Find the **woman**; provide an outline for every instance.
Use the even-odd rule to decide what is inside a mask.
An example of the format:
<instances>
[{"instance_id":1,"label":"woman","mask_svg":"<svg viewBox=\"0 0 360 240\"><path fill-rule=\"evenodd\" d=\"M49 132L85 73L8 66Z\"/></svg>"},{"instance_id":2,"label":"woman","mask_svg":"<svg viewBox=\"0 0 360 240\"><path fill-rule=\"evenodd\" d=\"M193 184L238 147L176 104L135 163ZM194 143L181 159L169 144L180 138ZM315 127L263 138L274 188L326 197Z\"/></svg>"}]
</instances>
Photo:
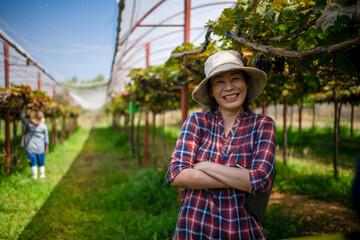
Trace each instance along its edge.
<instances>
[{"instance_id":1,"label":"woman","mask_svg":"<svg viewBox=\"0 0 360 240\"><path fill-rule=\"evenodd\" d=\"M168 182L173 186L182 187L181 206L173 239L266 239L261 225L244 207L246 193L255 194L263 192L270 187L274 175L275 153L275 125L273 120L268 116L252 114L249 110L249 103L261 94L266 84L266 75L263 71L243 65L239 53L233 50L219 52L209 57L205 64L205 72L206 76L192 94L193 99L210 111L202 113L192 113L184 123L168 168Z\"/></svg>"},{"instance_id":2,"label":"woman","mask_svg":"<svg viewBox=\"0 0 360 240\"><path fill-rule=\"evenodd\" d=\"M26 127L26 128L22 142L22 146L25 148L27 156L29 160L33 178L37 180L38 174L38 170L37 166L39 166L40 174L40 178L45 178L45 155L48 151L49 140L47 127L45 124L45 120L43 112L39 111L32 111L30 115L30 121L25 118L25 110L22 110L20 117Z\"/></svg>"}]
</instances>

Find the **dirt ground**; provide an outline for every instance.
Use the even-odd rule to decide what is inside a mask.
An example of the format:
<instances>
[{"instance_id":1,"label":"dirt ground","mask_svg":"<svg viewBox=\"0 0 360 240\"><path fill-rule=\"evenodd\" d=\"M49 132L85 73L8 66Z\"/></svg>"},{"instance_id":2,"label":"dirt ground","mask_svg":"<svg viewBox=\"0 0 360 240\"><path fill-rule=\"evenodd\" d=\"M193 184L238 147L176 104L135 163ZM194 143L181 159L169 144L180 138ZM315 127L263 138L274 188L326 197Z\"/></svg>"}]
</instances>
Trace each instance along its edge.
<instances>
[{"instance_id":1,"label":"dirt ground","mask_svg":"<svg viewBox=\"0 0 360 240\"><path fill-rule=\"evenodd\" d=\"M285 194L273 191L269 201L269 205L274 204L282 204L284 212L289 212L289 214L301 214L306 216L307 220L311 221L317 225L322 226L321 233L328 233L341 232L360 231L360 219L356 217L356 213L354 210L337 203L331 203L318 200L310 199L308 197L299 195L294 195L286 193ZM320 233L313 232L312 234L316 235Z\"/></svg>"}]
</instances>

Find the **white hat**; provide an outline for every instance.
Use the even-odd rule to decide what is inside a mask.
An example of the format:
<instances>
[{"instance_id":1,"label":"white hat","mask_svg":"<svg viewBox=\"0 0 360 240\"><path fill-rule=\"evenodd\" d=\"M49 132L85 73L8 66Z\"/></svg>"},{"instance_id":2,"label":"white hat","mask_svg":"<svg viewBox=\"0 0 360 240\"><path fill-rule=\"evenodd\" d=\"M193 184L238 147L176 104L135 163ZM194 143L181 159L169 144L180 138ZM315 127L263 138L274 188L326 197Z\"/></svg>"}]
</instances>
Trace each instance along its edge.
<instances>
[{"instance_id":1,"label":"white hat","mask_svg":"<svg viewBox=\"0 0 360 240\"><path fill-rule=\"evenodd\" d=\"M240 54L236 51L232 50L227 50L225 51L220 51L210 56L205 63L205 73L206 77L202 80L196 89L192 92L192 96L193 100L199 103L204 106L210 105L211 101L211 97L208 92L207 85L208 80L218 74L229 71L237 70L241 70L246 72L249 76L249 86L247 90L247 97L249 102L257 98L262 92L266 85L267 80L267 76L265 72L256 68L250 67L245 67L243 63L240 58Z\"/></svg>"}]
</instances>

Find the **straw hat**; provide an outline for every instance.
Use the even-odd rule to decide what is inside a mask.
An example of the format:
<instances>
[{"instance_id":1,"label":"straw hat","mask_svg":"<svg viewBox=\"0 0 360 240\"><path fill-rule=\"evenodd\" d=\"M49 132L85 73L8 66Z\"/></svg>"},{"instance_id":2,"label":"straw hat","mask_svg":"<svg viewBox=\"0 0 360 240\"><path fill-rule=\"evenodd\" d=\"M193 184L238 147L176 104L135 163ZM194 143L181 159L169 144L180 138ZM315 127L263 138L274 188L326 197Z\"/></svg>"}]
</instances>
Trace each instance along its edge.
<instances>
[{"instance_id":1,"label":"straw hat","mask_svg":"<svg viewBox=\"0 0 360 240\"><path fill-rule=\"evenodd\" d=\"M30 114L30 121L35 124L38 125L42 123L42 119L44 118L44 113L41 111L32 111Z\"/></svg>"},{"instance_id":2,"label":"straw hat","mask_svg":"<svg viewBox=\"0 0 360 240\"><path fill-rule=\"evenodd\" d=\"M192 92L192 96L193 100L199 103L204 106L210 105L211 101L211 97L208 92L207 85L208 80L220 73L229 71L238 70L246 71L249 76L249 86L247 90L247 97L249 102L257 98L262 92L266 85L267 79L266 73L256 68L250 67L245 67L243 63L240 58L240 54L236 51L232 50L227 50L225 51L220 51L209 57L205 63L205 73L206 77L202 80L196 89Z\"/></svg>"}]
</instances>

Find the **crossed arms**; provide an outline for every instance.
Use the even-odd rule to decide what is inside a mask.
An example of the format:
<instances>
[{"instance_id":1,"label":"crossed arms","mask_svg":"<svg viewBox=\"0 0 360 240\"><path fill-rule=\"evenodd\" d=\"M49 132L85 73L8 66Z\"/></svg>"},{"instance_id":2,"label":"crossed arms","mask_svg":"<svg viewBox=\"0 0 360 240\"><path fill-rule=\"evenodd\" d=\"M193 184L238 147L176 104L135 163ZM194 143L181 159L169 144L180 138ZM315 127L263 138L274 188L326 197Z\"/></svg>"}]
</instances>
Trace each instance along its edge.
<instances>
[{"instance_id":1,"label":"crossed arms","mask_svg":"<svg viewBox=\"0 0 360 240\"><path fill-rule=\"evenodd\" d=\"M247 192L249 192L252 186L250 182L249 170L226 166L212 162L205 162L196 163L192 168L188 168L181 171L174 179L171 183L172 186L181 187L192 189L201 189L224 188L235 188Z\"/></svg>"}]
</instances>

